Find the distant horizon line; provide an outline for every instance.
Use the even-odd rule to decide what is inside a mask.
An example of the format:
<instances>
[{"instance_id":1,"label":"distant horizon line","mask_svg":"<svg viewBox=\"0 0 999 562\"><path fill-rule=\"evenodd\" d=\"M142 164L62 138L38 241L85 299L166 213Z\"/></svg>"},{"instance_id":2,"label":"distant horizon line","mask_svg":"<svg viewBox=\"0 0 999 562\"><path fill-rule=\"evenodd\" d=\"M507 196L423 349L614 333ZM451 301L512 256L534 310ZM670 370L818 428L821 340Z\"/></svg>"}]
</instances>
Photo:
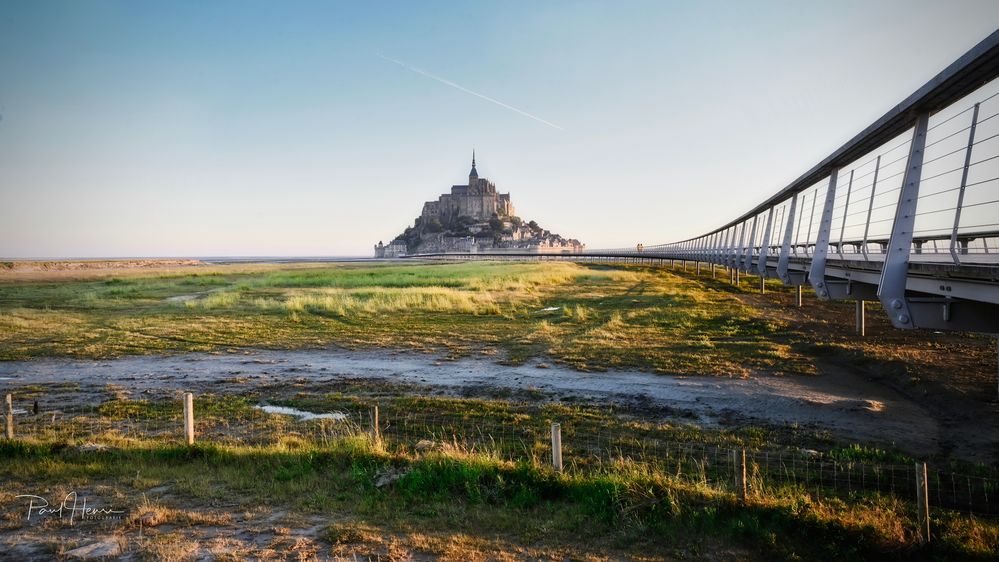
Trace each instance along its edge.
<instances>
[{"instance_id":1,"label":"distant horizon line","mask_svg":"<svg viewBox=\"0 0 999 562\"><path fill-rule=\"evenodd\" d=\"M207 261L230 260L275 260L279 259L286 260L294 259L307 260L335 260L358 259L375 259L369 256L359 255L209 255L203 256L181 255L149 255L143 256L121 255L119 256L44 256L22 257L6 257L0 256L0 261L59 261L82 260L92 261L103 260L137 260L141 259L152 260L196 260Z\"/></svg>"}]
</instances>

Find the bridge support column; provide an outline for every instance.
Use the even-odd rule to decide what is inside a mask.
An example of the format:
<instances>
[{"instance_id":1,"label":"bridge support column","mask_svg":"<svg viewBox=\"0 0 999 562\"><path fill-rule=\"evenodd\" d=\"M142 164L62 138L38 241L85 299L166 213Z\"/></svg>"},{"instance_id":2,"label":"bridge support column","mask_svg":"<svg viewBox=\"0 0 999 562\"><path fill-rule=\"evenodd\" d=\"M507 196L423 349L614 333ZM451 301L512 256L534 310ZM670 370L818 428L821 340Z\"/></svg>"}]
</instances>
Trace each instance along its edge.
<instances>
[{"instance_id":1,"label":"bridge support column","mask_svg":"<svg viewBox=\"0 0 999 562\"><path fill-rule=\"evenodd\" d=\"M711 278L714 279L716 278L715 264L713 263L710 264L711 272Z\"/></svg>"},{"instance_id":2,"label":"bridge support column","mask_svg":"<svg viewBox=\"0 0 999 562\"><path fill-rule=\"evenodd\" d=\"M734 283L737 287L740 283L740 272L738 268L734 268Z\"/></svg>"},{"instance_id":3,"label":"bridge support column","mask_svg":"<svg viewBox=\"0 0 999 562\"><path fill-rule=\"evenodd\" d=\"M856 331L858 335L862 337L865 336L866 331L865 314L865 300L856 300Z\"/></svg>"},{"instance_id":4,"label":"bridge support column","mask_svg":"<svg viewBox=\"0 0 999 562\"><path fill-rule=\"evenodd\" d=\"M914 329L917 325L913 318L906 292L907 279L914 226L928 126L929 112L924 112L917 117L897 205L888 246L889 250L885 255L877 295L895 328Z\"/></svg>"},{"instance_id":5,"label":"bridge support column","mask_svg":"<svg viewBox=\"0 0 999 562\"><path fill-rule=\"evenodd\" d=\"M697 261L696 263L695 261L695 269L696 269L695 273L698 277L700 274L701 266L701 262Z\"/></svg>"},{"instance_id":6,"label":"bridge support column","mask_svg":"<svg viewBox=\"0 0 999 562\"><path fill-rule=\"evenodd\" d=\"M802 293L802 286L797 284L796 289L796 306L800 308L801 307L803 306Z\"/></svg>"},{"instance_id":7,"label":"bridge support column","mask_svg":"<svg viewBox=\"0 0 999 562\"><path fill-rule=\"evenodd\" d=\"M763 295L766 293L765 281L765 277L762 275L760 275L760 294Z\"/></svg>"}]
</instances>

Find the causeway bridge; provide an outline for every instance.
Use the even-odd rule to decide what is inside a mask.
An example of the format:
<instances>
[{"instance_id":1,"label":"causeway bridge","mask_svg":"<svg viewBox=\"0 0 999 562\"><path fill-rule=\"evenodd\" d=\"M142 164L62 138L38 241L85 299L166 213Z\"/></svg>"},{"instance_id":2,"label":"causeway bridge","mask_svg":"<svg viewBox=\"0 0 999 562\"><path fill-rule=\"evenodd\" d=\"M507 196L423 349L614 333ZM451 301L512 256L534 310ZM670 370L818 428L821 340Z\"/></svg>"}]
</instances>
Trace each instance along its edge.
<instances>
[{"instance_id":1,"label":"causeway bridge","mask_svg":"<svg viewBox=\"0 0 999 562\"><path fill-rule=\"evenodd\" d=\"M560 254L501 251L461 254L418 254L406 258L459 260L492 259L644 262L654 264L690 262L700 271L702 264L724 268L735 281L740 274L759 276L762 291L764 279L773 278L798 289L799 305L802 285L810 285L819 299L857 300L858 330L863 331L864 300L877 300L896 328L999 333L999 55L999 29L820 162L766 200L726 224L685 240L661 244Z\"/></svg>"}]
</instances>

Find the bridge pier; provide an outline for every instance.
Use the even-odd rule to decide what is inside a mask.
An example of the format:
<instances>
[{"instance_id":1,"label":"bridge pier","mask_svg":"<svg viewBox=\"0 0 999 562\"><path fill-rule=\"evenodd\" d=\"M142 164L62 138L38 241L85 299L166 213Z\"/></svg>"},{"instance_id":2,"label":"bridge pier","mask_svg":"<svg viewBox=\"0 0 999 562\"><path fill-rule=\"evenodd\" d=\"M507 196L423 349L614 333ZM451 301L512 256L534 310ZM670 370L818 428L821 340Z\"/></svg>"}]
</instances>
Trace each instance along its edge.
<instances>
[{"instance_id":1,"label":"bridge pier","mask_svg":"<svg viewBox=\"0 0 999 562\"><path fill-rule=\"evenodd\" d=\"M695 273L698 277L700 274L701 266L701 262L697 261L695 263Z\"/></svg>"},{"instance_id":2,"label":"bridge pier","mask_svg":"<svg viewBox=\"0 0 999 562\"><path fill-rule=\"evenodd\" d=\"M715 265L713 262L710 264L711 272L711 278L714 279L716 278L716 274Z\"/></svg>"},{"instance_id":3,"label":"bridge pier","mask_svg":"<svg viewBox=\"0 0 999 562\"><path fill-rule=\"evenodd\" d=\"M856 331L858 335L862 337L865 336L866 331L865 314L865 300L856 300Z\"/></svg>"},{"instance_id":4,"label":"bridge pier","mask_svg":"<svg viewBox=\"0 0 999 562\"><path fill-rule=\"evenodd\" d=\"M734 284L739 287L740 281L740 272L738 268L734 268Z\"/></svg>"}]
</instances>

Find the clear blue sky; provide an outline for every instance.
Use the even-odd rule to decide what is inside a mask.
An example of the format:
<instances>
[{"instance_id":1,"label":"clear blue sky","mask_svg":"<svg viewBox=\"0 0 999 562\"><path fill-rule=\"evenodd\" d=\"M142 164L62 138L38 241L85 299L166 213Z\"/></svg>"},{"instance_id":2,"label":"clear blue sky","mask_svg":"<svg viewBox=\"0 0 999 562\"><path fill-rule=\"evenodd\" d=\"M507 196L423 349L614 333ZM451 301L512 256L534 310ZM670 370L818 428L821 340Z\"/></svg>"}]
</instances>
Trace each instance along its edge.
<instances>
[{"instance_id":1,"label":"clear blue sky","mask_svg":"<svg viewBox=\"0 0 999 562\"><path fill-rule=\"evenodd\" d=\"M368 255L377 240L388 241L412 221L425 202L466 179L473 145L479 156L478 171L512 194L519 215L595 247L664 242L693 235L731 219L798 176L999 26L999 1L793 2L356 2L6 1L0 17L0 257L276 255ZM411 71L382 57L404 62L557 125L559 129Z\"/></svg>"}]
</instances>

